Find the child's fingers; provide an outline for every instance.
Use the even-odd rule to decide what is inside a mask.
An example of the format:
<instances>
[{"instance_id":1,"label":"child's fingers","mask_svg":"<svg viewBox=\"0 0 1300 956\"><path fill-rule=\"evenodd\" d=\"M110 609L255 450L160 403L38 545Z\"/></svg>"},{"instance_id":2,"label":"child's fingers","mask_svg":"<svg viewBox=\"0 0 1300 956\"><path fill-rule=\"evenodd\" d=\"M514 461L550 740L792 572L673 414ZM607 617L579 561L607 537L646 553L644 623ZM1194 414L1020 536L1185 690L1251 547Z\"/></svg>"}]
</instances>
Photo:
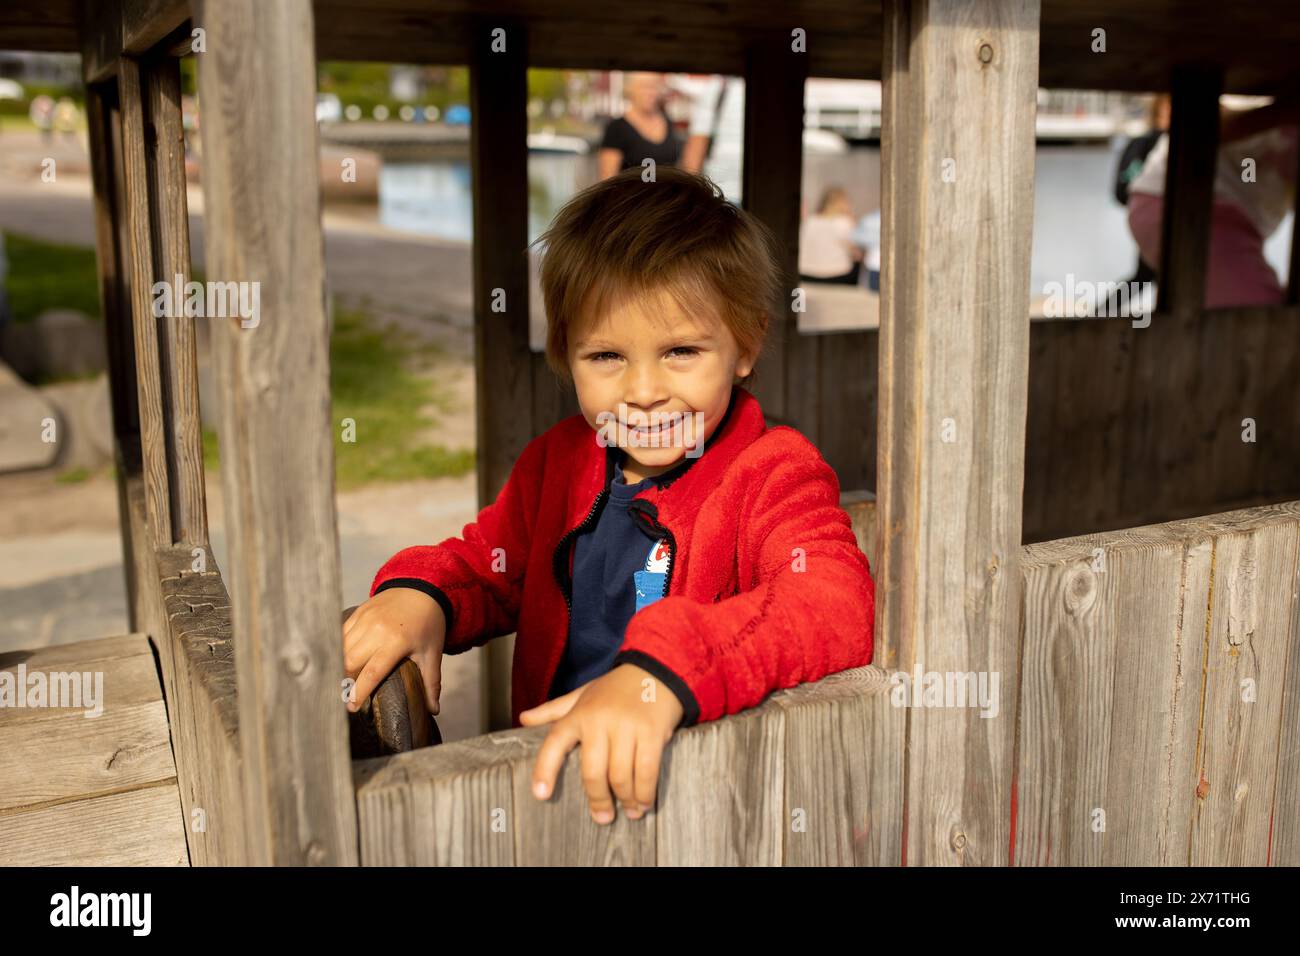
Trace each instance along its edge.
<instances>
[{"instance_id":1,"label":"child's fingers","mask_svg":"<svg viewBox=\"0 0 1300 956\"><path fill-rule=\"evenodd\" d=\"M635 795L634 782L634 761L637 749L637 739L633 733L617 732L611 740L610 749L608 780L615 796L629 816L634 819L642 815Z\"/></svg>"},{"instance_id":2,"label":"child's fingers","mask_svg":"<svg viewBox=\"0 0 1300 956\"><path fill-rule=\"evenodd\" d=\"M429 650L411 655L411 659L415 662L419 669L422 678L427 707L430 713L436 716L440 713L441 671L441 653L436 650Z\"/></svg>"},{"instance_id":3,"label":"child's fingers","mask_svg":"<svg viewBox=\"0 0 1300 956\"><path fill-rule=\"evenodd\" d=\"M383 643L373 630L357 629L345 645L344 652L344 668L345 676L352 677L357 677L365 665L381 647Z\"/></svg>"},{"instance_id":4,"label":"child's fingers","mask_svg":"<svg viewBox=\"0 0 1300 956\"><path fill-rule=\"evenodd\" d=\"M402 654L400 650L394 651L391 646L379 648L370 658L362 669L353 690L349 709L355 711L365 699L369 697L378 686L406 655Z\"/></svg>"},{"instance_id":5,"label":"child's fingers","mask_svg":"<svg viewBox=\"0 0 1300 956\"><path fill-rule=\"evenodd\" d=\"M587 795L593 819L599 824L608 824L614 819L614 805L609 786L609 740L607 732L601 731L589 737L582 737L581 760L581 774L584 790Z\"/></svg>"},{"instance_id":6,"label":"child's fingers","mask_svg":"<svg viewBox=\"0 0 1300 956\"><path fill-rule=\"evenodd\" d=\"M535 726L558 720L568 714L575 704L583 689L582 687L520 713L520 723L525 726Z\"/></svg>"},{"instance_id":7,"label":"child's fingers","mask_svg":"<svg viewBox=\"0 0 1300 956\"><path fill-rule=\"evenodd\" d=\"M636 799L639 805L648 809L654 805L664 745L662 741L652 733L640 735L637 741L634 776L635 780L634 790Z\"/></svg>"},{"instance_id":8,"label":"child's fingers","mask_svg":"<svg viewBox=\"0 0 1300 956\"><path fill-rule=\"evenodd\" d=\"M533 793L539 799L547 799L553 793L555 781L568 753L581 740L576 724L571 722L561 722L551 729L539 751L535 764L533 778Z\"/></svg>"},{"instance_id":9,"label":"child's fingers","mask_svg":"<svg viewBox=\"0 0 1300 956\"><path fill-rule=\"evenodd\" d=\"M343 624L343 634L345 646L346 646L348 636L355 626L357 622L360 606L355 606L344 611Z\"/></svg>"}]
</instances>

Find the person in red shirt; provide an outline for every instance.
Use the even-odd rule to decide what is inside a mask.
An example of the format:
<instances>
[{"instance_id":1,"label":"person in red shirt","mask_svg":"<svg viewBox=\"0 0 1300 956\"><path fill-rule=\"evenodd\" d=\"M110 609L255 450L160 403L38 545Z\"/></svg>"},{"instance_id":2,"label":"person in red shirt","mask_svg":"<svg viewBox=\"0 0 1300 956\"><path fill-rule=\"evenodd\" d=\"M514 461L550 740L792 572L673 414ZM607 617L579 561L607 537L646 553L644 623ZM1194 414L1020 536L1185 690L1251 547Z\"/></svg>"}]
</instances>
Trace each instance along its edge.
<instances>
[{"instance_id":1,"label":"person in red shirt","mask_svg":"<svg viewBox=\"0 0 1300 956\"><path fill-rule=\"evenodd\" d=\"M552 725L534 766L534 795L547 800L568 752L580 743L584 785L595 822L613 822L616 802L635 820L654 804L663 749L677 729L755 706L776 690L871 662L875 585L840 500L837 476L810 442L789 426L768 427L757 399L747 390L770 318L785 300L770 233L701 175L661 167L652 181L631 169L586 189L565 206L539 241L545 245L541 281L548 322L547 355L549 366L575 386L580 411L527 443L497 498L457 538L402 549L379 569L367 601L344 624L345 671L356 679L351 709L407 656L421 668L430 712L437 714L442 654L460 652L515 632L511 710L517 726Z\"/></svg>"}]
</instances>

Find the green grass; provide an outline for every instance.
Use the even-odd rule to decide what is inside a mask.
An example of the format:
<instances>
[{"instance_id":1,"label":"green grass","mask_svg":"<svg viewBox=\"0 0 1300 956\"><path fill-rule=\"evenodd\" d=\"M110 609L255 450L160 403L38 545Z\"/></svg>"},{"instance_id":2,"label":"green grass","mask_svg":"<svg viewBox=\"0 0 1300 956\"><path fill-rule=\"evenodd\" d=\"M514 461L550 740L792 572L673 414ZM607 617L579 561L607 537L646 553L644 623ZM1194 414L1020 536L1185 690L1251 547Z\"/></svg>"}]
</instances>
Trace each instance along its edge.
<instances>
[{"instance_id":1,"label":"green grass","mask_svg":"<svg viewBox=\"0 0 1300 956\"><path fill-rule=\"evenodd\" d=\"M337 308L330 349L333 420L337 488L346 489L374 483L463 475L475 467L475 455L470 449L451 449L423 442L421 433L433 424L424 410L428 406L447 412L446 398L438 394L434 381L424 373L439 355L436 347L414 343L409 335L396 328L379 329L364 309ZM211 474L219 467L218 435L210 428L203 429L204 464ZM344 419L354 420L355 441L344 441Z\"/></svg>"},{"instance_id":2,"label":"green grass","mask_svg":"<svg viewBox=\"0 0 1300 956\"><path fill-rule=\"evenodd\" d=\"M330 352L337 483L342 489L377 481L392 481L465 474L475 466L473 451L422 443L420 432L434 424L423 411L427 405L446 410L445 399L438 394L432 378L418 373L428 369L439 353L433 346L413 344L410 336L395 328L378 329L362 309L337 308ZM343 420L351 418L355 423L355 441L343 442Z\"/></svg>"},{"instance_id":3,"label":"green grass","mask_svg":"<svg viewBox=\"0 0 1300 956\"><path fill-rule=\"evenodd\" d=\"M64 484L80 483L90 477L90 471L83 467L77 467L63 472L57 476L57 482Z\"/></svg>"},{"instance_id":4,"label":"green grass","mask_svg":"<svg viewBox=\"0 0 1300 956\"><path fill-rule=\"evenodd\" d=\"M49 308L73 308L97 319L101 317L95 250L91 248L50 243L7 231L3 239L9 268L6 281L13 317L16 322L30 321Z\"/></svg>"}]
</instances>

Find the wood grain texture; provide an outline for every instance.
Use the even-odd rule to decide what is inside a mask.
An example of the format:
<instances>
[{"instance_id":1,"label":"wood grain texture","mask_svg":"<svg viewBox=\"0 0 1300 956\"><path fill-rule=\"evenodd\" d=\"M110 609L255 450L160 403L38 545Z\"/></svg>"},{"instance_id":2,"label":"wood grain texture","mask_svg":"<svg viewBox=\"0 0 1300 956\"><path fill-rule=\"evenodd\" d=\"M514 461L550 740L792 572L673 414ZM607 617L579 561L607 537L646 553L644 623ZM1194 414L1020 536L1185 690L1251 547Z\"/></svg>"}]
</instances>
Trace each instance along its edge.
<instances>
[{"instance_id":1,"label":"wood grain texture","mask_svg":"<svg viewBox=\"0 0 1300 956\"><path fill-rule=\"evenodd\" d=\"M1273 819L1296 814L1295 806L1274 805L1281 715L1291 708L1284 707L1285 679L1297 605L1293 592L1296 574L1298 522L1281 522L1243 533L1223 535L1217 540L1204 653L1205 683L1200 745L1198 753L1200 777L1191 801L1194 810L1189 862L1194 865L1262 866L1266 863Z\"/></svg>"},{"instance_id":2,"label":"wood grain texture","mask_svg":"<svg viewBox=\"0 0 1300 956\"><path fill-rule=\"evenodd\" d=\"M142 788L0 815L0 866L68 866L85 867L188 866L183 824L174 780Z\"/></svg>"},{"instance_id":3,"label":"wood grain texture","mask_svg":"<svg viewBox=\"0 0 1300 956\"><path fill-rule=\"evenodd\" d=\"M1287 740L1295 735L1289 673L1295 652L1300 591L1296 579L1300 501L1028 546L1025 550L1024 652L1018 742L1016 863L1027 865L1263 865L1268 856L1270 820L1290 855L1295 831L1283 794L1294 793L1294 759L1287 756ZM1243 701L1246 677L1254 680L1255 701Z\"/></svg>"},{"instance_id":4,"label":"wood grain texture","mask_svg":"<svg viewBox=\"0 0 1300 956\"><path fill-rule=\"evenodd\" d=\"M334 499L334 472L315 110L316 69L311 6L303 0L266 4L243 0L200 4L195 21L206 29L208 52L199 58L199 87L204 106L205 239L208 281L259 283L261 310L256 323L243 328L238 317L212 319L222 442L222 475L231 560L227 577L234 608L234 630L247 842L255 864L353 865L358 853L346 716L341 697L340 578Z\"/></svg>"},{"instance_id":5,"label":"wood grain texture","mask_svg":"<svg viewBox=\"0 0 1300 956\"><path fill-rule=\"evenodd\" d=\"M923 708L909 714L905 859L909 865L1003 865L1007 862L1014 712L1020 572L1021 515L1029 338L1028 302L1039 3L1035 0L1012 3L900 2L887 3L882 135L883 237L878 478L882 557L878 566L879 666L910 671L999 674L1003 695L1000 719L982 719L972 708Z\"/></svg>"},{"instance_id":6,"label":"wood grain texture","mask_svg":"<svg viewBox=\"0 0 1300 956\"><path fill-rule=\"evenodd\" d=\"M194 322L207 320L175 314L162 318L159 328L160 367L165 414L167 459L173 539L178 543L206 545L208 532ZM191 276L185 165L185 136L182 122L179 60L169 57L146 60L141 71L146 87L148 121L153 129L149 167L155 276L161 281L183 289ZM173 312L183 312L180 301L173 301Z\"/></svg>"},{"instance_id":7,"label":"wood grain texture","mask_svg":"<svg viewBox=\"0 0 1300 956\"><path fill-rule=\"evenodd\" d=\"M354 764L365 865L775 865L814 861L848 864L898 863L898 831L883 824L901 800L902 712L889 705L886 674L878 668L862 668L779 692L755 709L677 732L665 753L655 810L635 822L618 813L614 823L603 827L592 822L580 777L580 749L569 753L554 796L539 803L529 792L534 763L548 728L518 729ZM792 760L800 774L817 774L817 780L793 779L786 770ZM787 726L798 740L799 752L793 754L787 743ZM806 828L797 834L790 828L796 809ZM861 791L842 788L862 783Z\"/></svg>"},{"instance_id":8,"label":"wood grain texture","mask_svg":"<svg viewBox=\"0 0 1300 956\"><path fill-rule=\"evenodd\" d=\"M154 241L150 212L146 96L140 62L123 56L117 75L122 117L122 154L126 196L122 211L131 238L126 251L131 298L145 494L150 544L162 548L173 543L166 431L166 415L159 347L159 320L153 315Z\"/></svg>"}]
</instances>

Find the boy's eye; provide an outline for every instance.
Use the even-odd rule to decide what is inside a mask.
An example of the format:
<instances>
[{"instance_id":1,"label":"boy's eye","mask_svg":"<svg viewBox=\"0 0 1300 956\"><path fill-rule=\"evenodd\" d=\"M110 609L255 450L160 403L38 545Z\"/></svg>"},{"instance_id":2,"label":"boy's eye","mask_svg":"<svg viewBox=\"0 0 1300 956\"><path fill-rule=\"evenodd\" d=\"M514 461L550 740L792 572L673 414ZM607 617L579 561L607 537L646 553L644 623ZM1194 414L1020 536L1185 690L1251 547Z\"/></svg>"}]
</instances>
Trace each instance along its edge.
<instances>
[{"instance_id":1,"label":"boy's eye","mask_svg":"<svg viewBox=\"0 0 1300 956\"><path fill-rule=\"evenodd\" d=\"M604 352L595 353L589 356L591 360L599 362L618 358L618 354L616 353L606 351Z\"/></svg>"},{"instance_id":2,"label":"boy's eye","mask_svg":"<svg viewBox=\"0 0 1300 956\"><path fill-rule=\"evenodd\" d=\"M692 356L698 353L698 349L691 347L675 347L668 352L669 356L684 357Z\"/></svg>"}]
</instances>

